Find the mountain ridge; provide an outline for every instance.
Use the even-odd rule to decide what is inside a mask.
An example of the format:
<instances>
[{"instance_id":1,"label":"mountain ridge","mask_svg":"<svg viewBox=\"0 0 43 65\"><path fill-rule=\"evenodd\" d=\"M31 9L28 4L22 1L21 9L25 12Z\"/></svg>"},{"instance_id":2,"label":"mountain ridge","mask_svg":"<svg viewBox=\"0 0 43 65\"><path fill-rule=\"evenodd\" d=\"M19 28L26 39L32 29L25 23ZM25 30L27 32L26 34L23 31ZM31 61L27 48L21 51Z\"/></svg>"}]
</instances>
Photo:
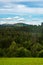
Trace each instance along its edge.
<instances>
[{"instance_id":1,"label":"mountain ridge","mask_svg":"<svg viewBox=\"0 0 43 65\"><path fill-rule=\"evenodd\" d=\"M24 26L28 26L30 24L22 23L16 23L14 24L3 24L0 26L16 26L20 27Z\"/></svg>"}]
</instances>

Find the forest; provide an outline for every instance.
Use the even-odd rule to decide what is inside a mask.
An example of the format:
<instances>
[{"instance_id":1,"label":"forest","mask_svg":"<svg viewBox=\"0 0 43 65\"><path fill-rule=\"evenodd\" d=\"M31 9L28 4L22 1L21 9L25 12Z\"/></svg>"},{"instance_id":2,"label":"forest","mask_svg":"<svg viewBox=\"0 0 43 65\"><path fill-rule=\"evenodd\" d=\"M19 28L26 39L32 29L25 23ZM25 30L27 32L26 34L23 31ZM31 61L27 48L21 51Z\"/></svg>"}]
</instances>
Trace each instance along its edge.
<instances>
[{"instance_id":1,"label":"forest","mask_svg":"<svg viewBox=\"0 0 43 65\"><path fill-rule=\"evenodd\" d=\"M22 23L16 23L18 24L10 25L4 25L6 24L0 25L0 57L43 57L43 23L40 24L42 25L30 25Z\"/></svg>"}]
</instances>

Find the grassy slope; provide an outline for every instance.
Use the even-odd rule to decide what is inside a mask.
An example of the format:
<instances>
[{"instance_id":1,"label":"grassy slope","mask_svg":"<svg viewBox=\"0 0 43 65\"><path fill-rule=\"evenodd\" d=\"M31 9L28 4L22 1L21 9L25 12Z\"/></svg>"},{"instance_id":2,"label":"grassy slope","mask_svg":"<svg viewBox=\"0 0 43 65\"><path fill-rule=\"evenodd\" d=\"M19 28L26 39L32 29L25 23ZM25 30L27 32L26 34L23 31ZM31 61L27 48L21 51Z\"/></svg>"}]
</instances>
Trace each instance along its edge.
<instances>
[{"instance_id":1,"label":"grassy slope","mask_svg":"<svg viewBox=\"0 0 43 65\"><path fill-rule=\"evenodd\" d=\"M0 58L0 65L43 65L43 58Z\"/></svg>"}]
</instances>

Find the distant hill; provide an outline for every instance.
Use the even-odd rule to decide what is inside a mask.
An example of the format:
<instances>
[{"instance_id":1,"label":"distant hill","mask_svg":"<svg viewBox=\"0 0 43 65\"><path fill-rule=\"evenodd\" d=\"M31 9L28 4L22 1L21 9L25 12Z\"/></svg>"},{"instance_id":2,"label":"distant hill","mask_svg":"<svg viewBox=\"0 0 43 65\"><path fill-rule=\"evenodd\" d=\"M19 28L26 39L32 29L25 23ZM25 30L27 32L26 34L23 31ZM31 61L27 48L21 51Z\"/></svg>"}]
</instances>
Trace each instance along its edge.
<instances>
[{"instance_id":1,"label":"distant hill","mask_svg":"<svg viewBox=\"0 0 43 65\"><path fill-rule=\"evenodd\" d=\"M12 29L12 28L16 30L17 31L22 31L34 33L32 32L36 33L40 33L39 32L41 33L41 30L43 33L43 25L40 25L36 26L38 25L33 25L22 23L17 23L13 24L4 24L0 25L0 29L3 28L8 28Z\"/></svg>"},{"instance_id":2,"label":"distant hill","mask_svg":"<svg viewBox=\"0 0 43 65\"><path fill-rule=\"evenodd\" d=\"M16 26L21 27L24 26L28 26L28 24L22 23L17 23L13 25Z\"/></svg>"},{"instance_id":3,"label":"distant hill","mask_svg":"<svg viewBox=\"0 0 43 65\"><path fill-rule=\"evenodd\" d=\"M14 24L4 24L0 25L1 26L15 26L19 27L28 26L28 24L22 23L16 23Z\"/></svg>"}]
</instances>

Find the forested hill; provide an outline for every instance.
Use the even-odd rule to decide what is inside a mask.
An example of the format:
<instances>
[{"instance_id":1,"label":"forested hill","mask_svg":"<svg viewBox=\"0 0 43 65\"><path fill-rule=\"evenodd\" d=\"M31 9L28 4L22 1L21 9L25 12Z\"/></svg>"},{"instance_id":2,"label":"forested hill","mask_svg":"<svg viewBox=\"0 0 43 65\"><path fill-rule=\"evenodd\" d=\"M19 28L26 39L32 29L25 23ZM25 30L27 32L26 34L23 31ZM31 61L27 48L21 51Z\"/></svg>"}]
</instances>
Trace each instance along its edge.
<instances>
[{"instance_id":1,"label":"forested hill","mask_svg":"<svg viewBox=\"0 0 43 65\"><path fill-rule=\"evenodd\" d=\"M37 25L39 26L35 25L31 25L23 23L17 23L15 24L6 24L0 25L0 28L14 28L16 30L29 32L41 32L43 27L42 25Z\"/></svg>"},{"instance_id":2,"label":"forested hill","mask_svg":"<svg viewBox=\"0 0 43 65\"><path fill-rule=\"evenodd\" d=\"M0 25L1 26L2 26L5 27L3 26L9 27L7 26L11 27L9 26L15 26L19 27L28 26L28 24L22 23L17 23L13 24L4 24Z\"/></svg>"},{"instance_id":3,"label":"forested hill","mask_svg":"<svg viewBox=\"0 0 43 65\"><path fill-rule=\"evenodd\" d=\"M0 57L43 57L43 24L41 25L36 26L38 25L30 25L22 23L17 23L12 25L10 24L6 24L0 25Z\"/></svg>"}]
</instances>

